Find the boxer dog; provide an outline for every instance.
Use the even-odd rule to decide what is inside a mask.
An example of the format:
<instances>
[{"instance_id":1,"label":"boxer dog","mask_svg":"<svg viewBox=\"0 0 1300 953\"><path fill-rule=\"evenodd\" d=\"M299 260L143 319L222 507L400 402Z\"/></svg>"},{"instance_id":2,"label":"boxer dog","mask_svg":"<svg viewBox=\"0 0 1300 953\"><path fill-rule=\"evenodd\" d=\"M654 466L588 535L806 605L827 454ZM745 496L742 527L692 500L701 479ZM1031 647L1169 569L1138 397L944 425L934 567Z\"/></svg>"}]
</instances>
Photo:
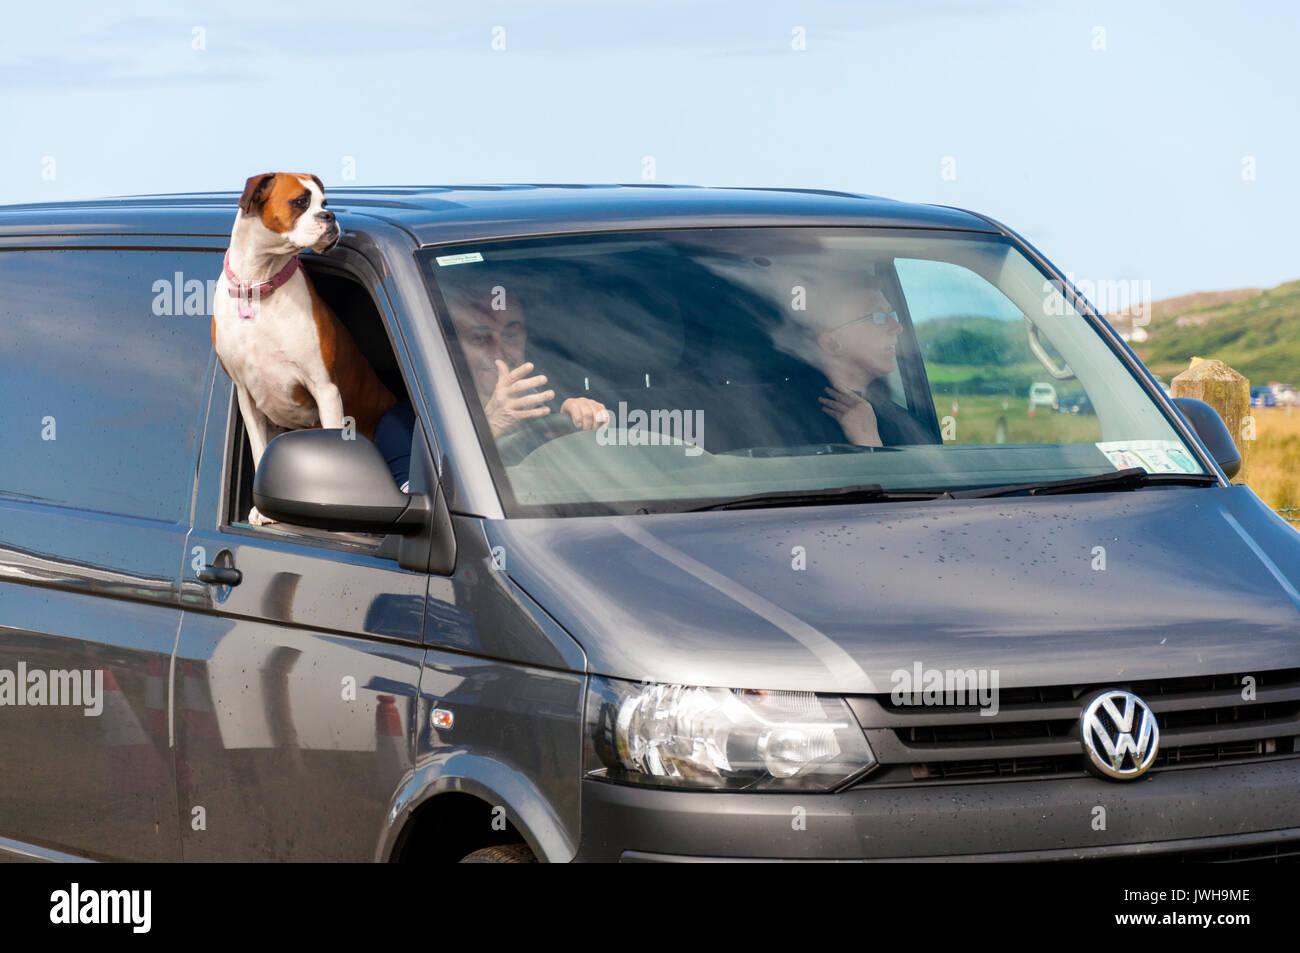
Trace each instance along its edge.
<instances>
[{"instance_id":1,"label":"boxer dog","mask_svg":"<svg viewBox=\"0 0 1300 953\"><path fill-rule=\"evenodd\" d=\"M307 248L326 253L338 243L341 233L332 211L326 209L322 181L312 174L268 173L249 177L244 188L214 300L212 339L222 367L234 382L256 469L269 441L283 431L308 428L342 429L345 415L354 418L356 431L372 439L380 418L396 401L358 349L345 327L318 295L299 264L299 253ZM253 508L248 521L256 526L272 522Z\"/></svg>"}]
</instances>

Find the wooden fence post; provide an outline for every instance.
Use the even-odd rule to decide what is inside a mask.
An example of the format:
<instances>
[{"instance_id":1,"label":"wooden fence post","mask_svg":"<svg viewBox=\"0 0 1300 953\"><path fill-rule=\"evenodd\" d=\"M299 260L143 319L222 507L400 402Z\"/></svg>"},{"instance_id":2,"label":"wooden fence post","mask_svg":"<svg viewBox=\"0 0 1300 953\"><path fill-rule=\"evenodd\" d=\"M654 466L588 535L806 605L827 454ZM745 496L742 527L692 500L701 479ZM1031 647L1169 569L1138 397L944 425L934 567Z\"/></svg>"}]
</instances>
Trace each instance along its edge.
<instances>
[{"instance_id":1,"label":"wooden fence post","mask_svg":"<svg viewBox=\"0 0 1300 953\"><path fill-rule=\"evenodd\" d=\"M1238 484L1245 484L1248 464L1247 444L1255 439L1255 422L1250 412L1250 387L1248 379L1219 360L1192 357L1189 369L1172 378L1171 396L1197 398L1211 405L1223 419L1242 457L1242 467L1232 481Z\"/></svg>"}]
</instances>

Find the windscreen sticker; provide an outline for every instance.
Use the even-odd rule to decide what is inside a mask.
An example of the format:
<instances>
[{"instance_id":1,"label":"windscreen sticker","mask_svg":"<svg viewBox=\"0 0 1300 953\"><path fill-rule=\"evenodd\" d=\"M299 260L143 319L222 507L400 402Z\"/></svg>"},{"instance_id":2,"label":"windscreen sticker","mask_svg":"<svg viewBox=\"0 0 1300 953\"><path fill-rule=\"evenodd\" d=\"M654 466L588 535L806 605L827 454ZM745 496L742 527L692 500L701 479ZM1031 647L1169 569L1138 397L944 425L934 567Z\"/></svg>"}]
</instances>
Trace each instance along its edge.
<instances>
[{"instance_id":1,"label":"windscreen sticker","mask_svg":"<svg viewBox=\"0 0 1300 953\"><path fill-rule=\"evenodd\" d=\"M1132 453L1122 449L1102 449L1102 453L1106 456L1117 470L1133 468L1145 468L1143 463Z\"/></svg>"},{"instance_id":2,"label":"windscreen sticker","mask_svg":"<svg viewBox=\"0 0 1300 953\"><path fill-rule=\"evenodd\" d=\"M437 256L435 260L439 266L449 266L467 263L482 262L483 258L481 253L474 252L453 255L441 256Z\"/></svg>"},{"instance_id":3,"label":"windscreen sticker","mask_svg":"<svg viewBox=\"0 0 1300 953\"><path fill-rule=\"evenodd\" d=\"M1095 445L1103 453L1116 469L1140 468L1152 473L1194 473L1199 471L1196 463L1182 447L1173 441L1157 440L1104 441Z\"/></svg>"}]
</instances>

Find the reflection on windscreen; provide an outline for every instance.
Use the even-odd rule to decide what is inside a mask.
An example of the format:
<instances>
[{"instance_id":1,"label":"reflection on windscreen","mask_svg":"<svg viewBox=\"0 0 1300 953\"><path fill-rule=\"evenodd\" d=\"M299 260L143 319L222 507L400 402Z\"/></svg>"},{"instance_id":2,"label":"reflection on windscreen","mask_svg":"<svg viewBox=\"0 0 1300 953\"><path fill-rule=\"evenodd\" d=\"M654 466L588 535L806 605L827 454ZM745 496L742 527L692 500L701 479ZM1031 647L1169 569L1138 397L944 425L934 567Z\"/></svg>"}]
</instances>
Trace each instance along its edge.
<instances>
[{"instance_id":1,"label":"reflection on windscreen","mask_svg":"<svg viewBox=\"0 0 1300 953\"><path fill-rule=\"evenodd\" d=\"M871 483L891 488L954 488L1092 475L1135 461L1153 472L1203 472L1158 409L1092 328L1028 260L1001 238L867 229L743 228L564 237L431 249L423 258L466 393L508 499L528 511L579 512L594 502L615 510L654 509L656 504Z\"/></svg>"}]
</instances>

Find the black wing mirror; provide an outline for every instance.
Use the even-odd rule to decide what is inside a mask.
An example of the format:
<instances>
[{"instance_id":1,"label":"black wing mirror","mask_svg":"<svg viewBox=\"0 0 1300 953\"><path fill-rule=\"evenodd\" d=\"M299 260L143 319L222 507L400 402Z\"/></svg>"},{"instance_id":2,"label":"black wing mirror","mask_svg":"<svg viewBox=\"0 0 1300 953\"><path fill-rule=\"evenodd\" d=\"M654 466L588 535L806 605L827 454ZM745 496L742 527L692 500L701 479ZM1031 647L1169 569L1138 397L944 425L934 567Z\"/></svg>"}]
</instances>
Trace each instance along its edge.
<instances>
[{"instance_id":1,"label":"black wing mirror","mask_svg":"<svg viewBox=\"0 0 1300 953\"><path fill-rule=\"evenodd\" d=\"M363 436L344 439L345 430L295 430L279 435L268 444L254 477L253 501L262 514L278 521L328 530L409 535L417 532L429 522L431 507L427 495L420 493L405 494L398 488L379 450Z\"/></svg>"},{"instance_id":2,"label":"black wing mirror","mask_svg":"<svg viewBox=\"0 0 1300 953\"><path fill-rule=\"evenodd\" d=\"M1210 404L1196 398L1180 397L1172 400L1193 428L1210 453L1229 479L1235 476L1241 468L1241 456L1229 430L1220 415Z\"/></svg>"}]
</instances>

